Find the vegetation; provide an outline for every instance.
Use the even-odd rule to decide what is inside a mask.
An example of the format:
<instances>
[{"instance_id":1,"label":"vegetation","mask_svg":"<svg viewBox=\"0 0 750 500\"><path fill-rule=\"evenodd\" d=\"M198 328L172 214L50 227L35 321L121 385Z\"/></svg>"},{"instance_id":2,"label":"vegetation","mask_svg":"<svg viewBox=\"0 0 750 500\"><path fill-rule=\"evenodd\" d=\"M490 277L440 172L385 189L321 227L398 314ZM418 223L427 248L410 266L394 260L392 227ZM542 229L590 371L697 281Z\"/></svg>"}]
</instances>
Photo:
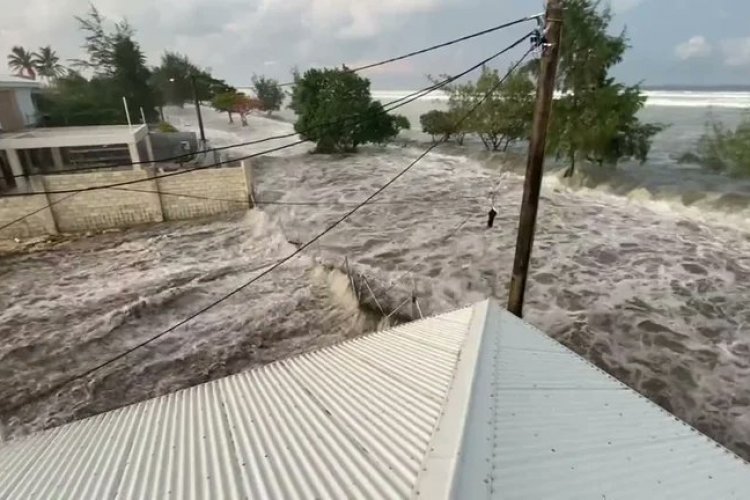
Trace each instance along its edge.
<instances>
[{"instance_id":1,"label":"vegetation","mask_svg":"<svg viewBox=\"0 0 750 500\"><path fill-rule=\"evenodd\" d=\"M87 78L77 71L67 71L60 63L60 59L50 46L42 47L35 54L15 46L8 58L8 64L15 71L29 77L42 76L52 84L39 98L39 108L46 126L119 124L126 120L121 97L126 97L132 120L140 120L142 107L147 122L158 123L157 109L165 103L182 105L186 101L193 99L193 78L199 100L210 100L217 94L236 91L230 86L200 69L185 56L167 51L162 58L162 65L152 70L147 66L144 54L136 40L134 30L125 20L110 25L93 4L85 16L75 17L84 36L85 58L73 61L73 66L93 76Z\"/></svg>"},{"instance_id":2,"label":"vegetation","mask_svg":"<svg viewBox=\"0 0 750 500\"><path fill-rule=\"evenodd\" d=\"M28 78L35 79L37 68L34 61L34 54L20 46L13 46L8 57L8 65L10 69L20 75L27 76Z\"/></svg>"},{"instance_id":3,"label":"vegetation","mask_svg":"<svg viewBox=\"0 0 750 500\"><path fill-rule=\"evenodd\" d=\"M65 67L60 63L60 59L52 48L48 45L40 48L39 51L33 54L33 62L40 77L45 78L49 81L51 81L64 75L67 71Z\"/></svg>"},{"instance_id":4,"label":"vegetation","mask_svg":"<svg viewBox=\"0 0 750 500\"><path fill-rule=\"evenodd\" d=\"M173 133L178 132L178 129L171 124L171 123L164 121L163 121L159 123L157 128L159 132L164 133Z\"/></svg>"},{"instance_id":5,"label":"vegetation","mask_svg":"<svg viewBox=\"0 0 750 500\"><path fill-rule=\"evenodd\" d=\"M253 76L252 81L257 98L261 101L264 110L270 115L275 111L280 110L284 99L284 94L278 81L273 79L262 77Z\"/></svg>"},{"instance_id":6,"label":"vegetation","mask_svg":"<svg viewBox=\"0 0 750 500\"><path fill-rule=\"evenodd\" d=\"M477 81L448 87L449 98L449 112L431 111L420 118L424 131L431 134L434 141L439 134L447 140L452 137L461 145L466 134L475 134L480 138L486 149L494 151L502 150L506 151L513 142L527 139L533 118L534 94L534 85L526 73L517 73L502 81L498 71L485 68Z\"/></svg>"},{"instance_id":7,"label":"vegetation","mask_svg":"<svg viewBox=\"0 0 750 500\"><path fill-rule=\"evenodd\" d=\"M570 163L565 176L573 175L577 162L584 160L601 165L606 164L614 165L622 159L633 158L644 162L649 152L653 136L664 128L659 124L642 124L636 116L646 101L638 85L630 86L615 82L609 75L611 68L622 60L623 55L629 46L626 34L610 35L609 30L612 16L609 8L599 9L599 3L589 0L568 0L565 5L565 31L561 47L561 55L556 88L563 96L555 101L550 129L548 151Z\"/></svg>"},{"instance_id":8,"label":"vegetation","mask_svg":"<svg viewBox=\"0 0 750 500\"><path fill-rule=\"evenodd\" d=\"M354 152L359 145L367 143L382 143L396 136L402 128L408 128L409 123L405 118L387 114L380 103L372 100L370 92L370 81L345 68L341 69L312 69L301 75L295 73L295 82L290 106L299 116L294 128L303 138L316 142L316 152L321 153Z\"/></svg>"},{"instance_id":9,"label":"vegetation","mask_svg":"<svg viewBox=\"0 0 750 500\"><path fill-rule=\"evenodd\" d=\"M433 142L437 141L438 137L442 137L448 140L455 136L458 143L462 145L464 134L460 133L457 126L457 120L453 113L439 110L433 110L420 116L420 122L423 132L431 135Z\"/></svg>"},{"instance_id":10,"label":"vegetation","mask_svg":"<svg viewBox=\"0 0 750 500\"><path fill-rule=\"evenodd\" d=\"M210 101L218 94L235 91L235 89L222 80L215 79L210 73L197 67L187 56L178 53L166 51L162 56L161 65L154 69L151 83L159 92L163 103L175 105L182 107L184 103L194 100L193 89L193 78L195 86L195 91L199 100L204 101Z\"/></svg>"},{"instance_id":11,"label":"vegetation","mask_svg":"<svg viewBox=\"0 0 750 500\"><path fill-rule=\"evenodd\" d=\"M707 125L707 130L698 143L698 150L696 154L687 154L683 157L683 161L692 161L700 163L715 171L737 176L750 176L750 116L746 116L735 130L728 129L716 121Z\"/></svg>"},{"instance_id":12,"label":"vegetation","mask_svg":"<svg viewBox=\"0 0 750 500\"><path fill-rule=\"evenodd\" d=\"M233 114L235 100L237 95L236 92L230 92L225 92L215 95L212 100L212 106L216 111L223 112L227 112L228 114L230 124L234 122L232 114Z\"/></svg>"}]
</instances>

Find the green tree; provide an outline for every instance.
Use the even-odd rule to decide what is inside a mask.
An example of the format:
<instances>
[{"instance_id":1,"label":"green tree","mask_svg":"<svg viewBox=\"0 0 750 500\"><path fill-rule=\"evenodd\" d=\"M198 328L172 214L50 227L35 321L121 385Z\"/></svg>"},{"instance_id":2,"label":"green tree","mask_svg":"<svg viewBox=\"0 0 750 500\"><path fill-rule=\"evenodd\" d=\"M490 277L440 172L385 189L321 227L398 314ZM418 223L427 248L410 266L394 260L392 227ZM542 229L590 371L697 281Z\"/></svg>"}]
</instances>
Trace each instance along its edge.
<instances>
[{"instance_id":1,"label":"green tree","mask_svg":"<svg viewBox=\"0 0 750 500\"><path fill-rule=\"evenodd\" d=\"M569 163L565 176L573 175L577 162L584 160L599 164L615 164L622 159L631 158L645 161L651 146L652 137L664 127L657 124L642 124L636 116L646 102L638 85L630 86L618 83L608 74L611 68L620 62L629 45L625 31L615 36L609 33L612 16L609 7L601 8L598 1L586 0L568 0L565 4L564 22L565 28L561 48L557 87L563 96L555 101L550 128L548 150Z\"/></svg>"},{"instance_id":2,"label":"green tree","mask_svg":"<svg viewBox=\"0 0 750 500\"><path fill-rule=\"evenodd\" d=\"M203 101L211 100L220 93L236 90L223 81L214 78L208 71L201 69L196 65L185 55L167 51L162 55L161 63L153 72L152 83L162 96L165 103L182 107L185 103L193 100L193 77L198 98Z\"/></svg>"},{"instance_id":3,"label":"green tree","mask_svg":"<svg viewBox=\"0 0 750 500\"><path fill-rule=\"evenodd\" d=\"M264 110L266 110L269 115L276 111L280 110L284 99L284 94L278 81L273 79L262 77L253 76L252 81L256 96L263 104Z\"/></svg>"},{"instance_id":4,"label":"green tree","mask_svg":"<svg viewBox=\"0 0 750 500\"><path fill-rule=\"evenodd\" d=\"M431 135L433 142L437 141L438 137L443 137L449 140L457 131L456 122L452 112L437 110L433 110L420 116L420 122L423 132Z\"/></svg>"},{"instance_id":5,"label":"green tree","mask_svg":"<svg viewBox=\"0 0 750 500\"><path fill-rule=\"evenodd\" d=\"M145 57L138 45L129 37L122 36L115 42L113 54L113 65L112 86L115 93L126 97L131 117L140 117L140 108L143 108L147 121L154 122L159 118L156 108L157 100L154 90L149 84L151 73L145 64Z\"/></svg>"},{"instance_id":6,"label":"green tree","mask_svg":"<svg viewBox=\"0 0 750 500\"><path fill-rule=\"evenodd\" d=\"M234 123L232 114L234 110L234 106L236 98L236 92L224 92L214 96L212 100L212 107L216 110L220 112L227 112L229 117L229 124Z\"/></svg>"},{"instance_id":7,"label":"green tree","mask_svg":"<svg viewBox=\"0 0 750 500\"><path fill-rule=\"evenodd\" d=\"M34 57L32 52L26 50L21 46L15 46L11 48L11 53L7 56L9 68L13 71L20 75L25 75L32 79L36 79L36 66L34 62Z\"/></svg>"},{"instance_id":8,"label":"green tree","mask_svg":"<svg viewBox=\"0 0 750 500\"><path fill-rule=\"evenodd\" d=\"M116 70L114 60L116 43L124 38L133 38L135 32L126 20L122 20L114 24L114 31L109 31L104 27L105 19L93 4L85 17L74 16L79 24L79 28L84 32L85 40L83 47L88 55L88 59L80 59L72 61L74 66L91 70L96 74L112 75Z\"/></svg>"},{"instance_id":9,"label":"green tree","mask_svg":"<svg viewBox=\"0 0 750 500\"><path fill-rule=\"evenodd\" d=\"M373 102L370 93L370 81L345 68L341 69L310 69L302 75L295 75L295 82L290 107L299 115L294 129L304 138L316 142L316 153L353 152L360 145L366 143L381 143L396 136L401 128L408 123L403 119L387 114L379 102Z\"/></svg>"},{"instance_id":10,"label":"green tree","mask_svg":"<svg viewBox=\"0 0 750 500\"><path fill-rule=\"evenodd\" d=\"M48 45L40 48L39 51L33 54L33 62L39 75L45 78L49 81L64 75L66 71L65 67L60 63L60 59L52 48Z\"/></svg>"},{"instance_id":11,"label":"green tree","mask_svg":"<svg viewBox=\"0 0 750 500\"><path fill-rule=\"evenodd\" d=\"M496 151L501 150L506 151L512 142L526 138L527 140L533 118L534 98L533 94L534 84L522 73L517 73L502 81L498 71L484 68L471 95L471 108L476 110L466 122L468 131L476 133L488 150Z\"/></svg>"},{"instance_id":12,"label":"green tree","mask_svg":"<svg viewBox=\"0 0 750 500\"><path fill-rule=\"evenodd\" d=\"M149 83L152 74L145 64L145 58L133 36L133 30L124 22L116 24L113 31L107 31L104 27L104 19L93 6L86 18L78 18L81 29L85 33L88 59L77 64L93 71L92 79L87 79L79 73L71 71L65 76L57 79L52 87L42 94L39 105L45 123L51 126L62 125L89 125L122 124L126 118L122 108L122 96L127 98L131 117L137 121L142 107L149 123L157 120L156 106L158 96Z\"/></svg>"}]
</instances>

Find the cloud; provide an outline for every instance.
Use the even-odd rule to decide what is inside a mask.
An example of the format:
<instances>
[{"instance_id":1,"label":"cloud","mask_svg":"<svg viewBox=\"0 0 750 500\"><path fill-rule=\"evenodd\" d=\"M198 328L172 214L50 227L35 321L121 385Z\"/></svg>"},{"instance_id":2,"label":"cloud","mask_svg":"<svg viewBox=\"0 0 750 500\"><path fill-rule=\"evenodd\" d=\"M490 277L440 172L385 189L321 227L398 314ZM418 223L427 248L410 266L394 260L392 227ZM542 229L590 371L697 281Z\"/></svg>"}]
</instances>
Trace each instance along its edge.
<instances>
[{"instance_id":1,"label":"cloud","mask_svg":"<svg viewBox=\"0 0 750 500\"><path fill-rule=\"evenodd\" d=\"M746 37L742 38L736 38L723 40L721 44L725 65L736 68L750 66L750 37Z\"/></svg>"},{"instance_id":2,"label":"cloud","mask_svg":"<svg viewBox=\"0 0 750 500\"><path fill-rule=\"evenodd\" d=\"M712 54L713 48L710 42L702 35L692 36L688 41L678 44L675 49L675 53L679 59L686 61L692 59L706 58Z\"/></svg>"}]
</instances>

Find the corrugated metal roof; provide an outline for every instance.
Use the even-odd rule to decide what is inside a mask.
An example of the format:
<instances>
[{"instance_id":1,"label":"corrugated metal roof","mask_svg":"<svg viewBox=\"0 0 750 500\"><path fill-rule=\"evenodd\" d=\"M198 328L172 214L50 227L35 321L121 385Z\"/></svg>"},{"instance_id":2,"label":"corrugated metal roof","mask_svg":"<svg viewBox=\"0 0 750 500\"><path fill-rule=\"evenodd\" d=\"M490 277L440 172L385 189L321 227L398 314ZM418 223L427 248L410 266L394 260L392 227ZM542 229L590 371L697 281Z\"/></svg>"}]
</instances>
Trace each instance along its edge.
<instances>
[{"instance_id":1,"label":"corrugated metal roof","mask_svg":"<svg viewBox=\"0 0 750 500\"><path fill-rule=\"evenodd\" d=\"M750 465L529 326L488 301L469 308L375 334L0 445L0 499L321 498L524 498L610 499L615 498L750 498Z\"/></svg>"},{"instance_id":2,"label":"corrugated metal roof","mask_svg":"<svg viewBox=\"0 0 750 500\"><path fill-rule=\"evenodd\" d=\"M750 498L750 466L735 455L540 332L495 306L490 306L479 359L476 368L477 375L462 448L462 459L456 471L455 498L490 499L713 499Z\"/></svg>"},{"instance_id":3,"label":"corrugated metal roof","mask_svg":"<svg viewBox=\"0 0 750 500\"><path fill-rule=\"evenodd\" d=\"M368 336L101 415L0 445L0 499L32 499L280 498L409 498L443 408L467 334L472 313L470 308Z\"/></svg>"}]
</instances>

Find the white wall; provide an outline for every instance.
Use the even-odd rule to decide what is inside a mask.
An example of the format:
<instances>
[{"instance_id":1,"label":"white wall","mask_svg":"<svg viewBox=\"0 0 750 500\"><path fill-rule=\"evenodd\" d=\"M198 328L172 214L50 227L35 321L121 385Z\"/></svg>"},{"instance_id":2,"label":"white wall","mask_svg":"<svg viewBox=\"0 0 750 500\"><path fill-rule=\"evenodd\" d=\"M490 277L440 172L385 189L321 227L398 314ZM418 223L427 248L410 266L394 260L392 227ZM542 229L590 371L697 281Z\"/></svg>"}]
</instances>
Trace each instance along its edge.
<instances>
[{"instance_id":1,"label":"white wall","mask_svg":"<svg viewBox=\"0 0 750 500\"><path fill-rule=\"evenodd\" d=\"M32 99L32 89L26 88L15 89L16 99L20 112L23 117L26 126L35 125L37 121L37 110Z\"/></svg>"}]
</instances>

